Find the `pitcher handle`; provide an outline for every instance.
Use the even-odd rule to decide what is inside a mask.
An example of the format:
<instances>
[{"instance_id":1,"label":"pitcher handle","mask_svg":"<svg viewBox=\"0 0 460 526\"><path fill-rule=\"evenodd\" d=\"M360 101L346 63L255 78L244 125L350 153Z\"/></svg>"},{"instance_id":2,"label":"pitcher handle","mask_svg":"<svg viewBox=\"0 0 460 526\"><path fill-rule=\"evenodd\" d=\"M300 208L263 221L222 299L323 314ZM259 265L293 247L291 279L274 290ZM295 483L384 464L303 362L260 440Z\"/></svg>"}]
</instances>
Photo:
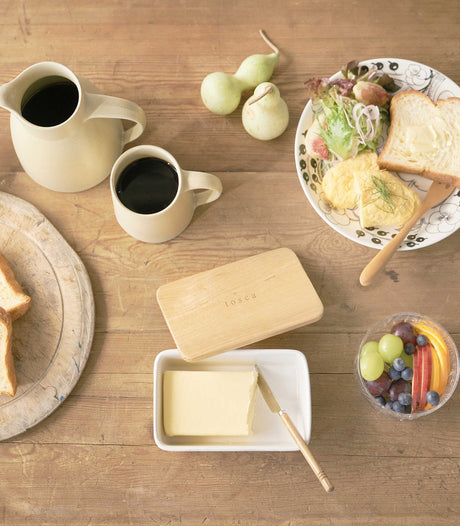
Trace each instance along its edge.
<instances>
[{"instance_id":1,"label":"pitcher handle","mask_svg":"<svg viewBox=\"0 0 460 526\"><path fill-rule=\"evenodd\" d=\"M123 132L123 145L138 138L144 131L146 123L146 117L144 111L135 103L122 98L90 93L86 93L90 112L86 119L99 118L111 118L122 119L134 122L135 124Z\"/></svg>"},{"instance_id":2,"label":"pitcher handle","mask_svg":"<svg viewBox=\"0 0 460 526\"><path fill-rule=\"evenodd\" d=\"M203 190L200 192L195 192L196 201L195 202L196 207L212 202L219 198L222 193L222 183L218 177L210 173L193 171L181 170L184 177L184 190L186 191Z\"/></svg>"}]
</instances>

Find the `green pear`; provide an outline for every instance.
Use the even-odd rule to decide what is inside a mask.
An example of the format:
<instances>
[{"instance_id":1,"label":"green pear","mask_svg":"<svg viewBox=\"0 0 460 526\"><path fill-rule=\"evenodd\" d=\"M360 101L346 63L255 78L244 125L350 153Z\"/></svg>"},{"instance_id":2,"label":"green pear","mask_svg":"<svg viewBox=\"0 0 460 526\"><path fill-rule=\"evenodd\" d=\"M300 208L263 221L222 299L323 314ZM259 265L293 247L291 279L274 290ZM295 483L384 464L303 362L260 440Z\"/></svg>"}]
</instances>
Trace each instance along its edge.
<instances>
[{"instance_id":1,"label":"green pear","mask_svg":"<svg viewBox=\"0 0 460 526\"><path fill-rule=\"evenodd\" d=\"M206 107L212 112L218 115L227 115L233 112L239 105L241 98L241 93L245 88L245 84L239 79L234 76L221 72L215 72L206 76L203 81L201 87L201 98Z\"/></svg>"},{"instance_id":2,"label":"green pear","mask_svg":"<svg viewBox=\"0 0 460 526\"><path fill-rule=\"evenodd\" d=\"M227 115L233 112L238 106L240 102L242 92L249 89L253 89L259 84L270 79L272 75L279 58L279 50L266 36L264 32L260 29L260 34L269 47L273 50L273 53L265 55L260 54L252 55L243 60L236 73L233 75L222 72L215 72L206 76L202 82L201 87L201 98L205 106L212 112L219 115Z\"/></svg>"},{"instance_id":3,"label":"green pear","mask_svg":"<svg viewBox=\"0 0 460 526\"><path fill-rule=\"evenodd\" d=\"M242 120L245 130L253 137L260 140L271 140L281 135L287 128L289 121L289 112L286 102L281 98L279 90L275 85L269 82L263 82L256 87L253 95L246 102L242 111Z\"/></svg>"}]
</instances>

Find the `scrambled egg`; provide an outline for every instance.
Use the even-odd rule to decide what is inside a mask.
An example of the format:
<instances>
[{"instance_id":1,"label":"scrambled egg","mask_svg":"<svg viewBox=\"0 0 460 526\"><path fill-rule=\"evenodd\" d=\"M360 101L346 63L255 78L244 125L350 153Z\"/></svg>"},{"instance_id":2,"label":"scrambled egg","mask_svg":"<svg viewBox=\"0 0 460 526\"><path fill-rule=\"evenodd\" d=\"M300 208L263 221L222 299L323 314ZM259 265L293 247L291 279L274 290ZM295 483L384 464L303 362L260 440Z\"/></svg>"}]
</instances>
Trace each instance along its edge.
<instances>
[{"instance_id":1,"label":"scrambled egg","mask_svg":"<svg viewBox=\"0 0 460 526\"><path fill-rule=\"evenodd\" d=\"M360 221L362 228L377 226L402 226L413 214L420 204L420 199L417 193L411 189L397 177L388 171L379 169L377 162L377 155L373 152L364 152L353 158L340 162L327 171L322 182L322 186L325 196L336 209L351 208L358 205L359 209Z\"/></svg>"}]
</instances>

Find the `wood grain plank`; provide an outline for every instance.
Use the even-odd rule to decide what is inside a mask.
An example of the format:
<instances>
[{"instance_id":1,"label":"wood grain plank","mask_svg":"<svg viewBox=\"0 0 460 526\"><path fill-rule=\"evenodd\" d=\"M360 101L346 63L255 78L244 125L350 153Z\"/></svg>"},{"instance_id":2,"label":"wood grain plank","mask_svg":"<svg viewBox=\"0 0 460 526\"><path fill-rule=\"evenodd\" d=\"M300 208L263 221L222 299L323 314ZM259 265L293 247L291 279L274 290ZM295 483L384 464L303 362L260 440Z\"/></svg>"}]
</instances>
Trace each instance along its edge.
<instances>
[{"instance_id":1,"label":"wood grain plank","mask_svg":"<svg viewBox=\"0 0 460 526\"><path fill-rule=\"evenodd\" d=\"M6 525L26 520L52 524L66 523L79 524L147 523L152 524L195 524L206 523L231 524L239 521L243 524L322 524L326 521L336 524L402 524L417 525L425 521L438 524L453 524L460 510L457 497L458 466L451 459L434 459L421 456L414 462L402 463L401 458L365 456L354 458L344 455L319 456L319 460L335 483L336 489L332 495L326 495L298 452L281 453L205 454L183 453L180 462L172 463L168 453L155 454L154 448L146 446L121 447L53 446L10 444L3 448L1 459L4 484L0 491L2 499L2 517ZM387 516L389 500L398 511L396 520ZM69 469L77 485L61 485L60 481L69 480ZM423 495L440 495L444 498L423 499ZM53 467L45 474L41 468L44 463ZM42 478L39 484L30 484L38 476ZM394 490L403 486L407 489L404 493ZM359 495L359 510L353 505Z\"/></svg>"}]
</instances>

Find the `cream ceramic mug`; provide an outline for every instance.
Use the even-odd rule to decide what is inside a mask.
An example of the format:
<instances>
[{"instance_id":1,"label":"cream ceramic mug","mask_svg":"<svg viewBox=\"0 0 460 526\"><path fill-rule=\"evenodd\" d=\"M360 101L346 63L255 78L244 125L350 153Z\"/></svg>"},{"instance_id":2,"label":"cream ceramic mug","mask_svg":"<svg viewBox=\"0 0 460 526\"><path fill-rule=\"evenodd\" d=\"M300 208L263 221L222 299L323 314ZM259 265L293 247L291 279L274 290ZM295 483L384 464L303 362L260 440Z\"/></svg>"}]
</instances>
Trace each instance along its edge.
<instances>
[{"instance_id":1,"label":"cream ceramic mug","mask_svg":"<svg viewBox=\"0 0 460 526\"><path fill-rule=\"evenodd\" d=\"M214 175L205 172L189 171L182 169L175 158L167 151L157 146L141 145L125 151L116 161L112 169L110 179L111 192L115 215L120 226L130 235L139 240L150 243L162 243L179 235L191 222L196 207L213 202L222 194L222 182Z\"/></svg>"}]
</instances>

